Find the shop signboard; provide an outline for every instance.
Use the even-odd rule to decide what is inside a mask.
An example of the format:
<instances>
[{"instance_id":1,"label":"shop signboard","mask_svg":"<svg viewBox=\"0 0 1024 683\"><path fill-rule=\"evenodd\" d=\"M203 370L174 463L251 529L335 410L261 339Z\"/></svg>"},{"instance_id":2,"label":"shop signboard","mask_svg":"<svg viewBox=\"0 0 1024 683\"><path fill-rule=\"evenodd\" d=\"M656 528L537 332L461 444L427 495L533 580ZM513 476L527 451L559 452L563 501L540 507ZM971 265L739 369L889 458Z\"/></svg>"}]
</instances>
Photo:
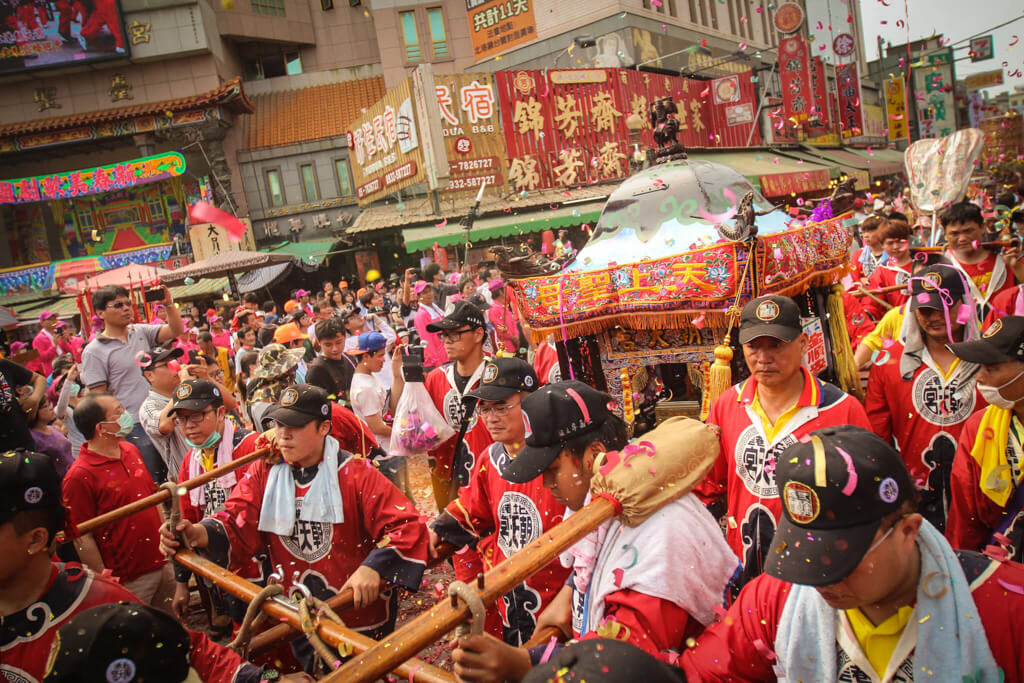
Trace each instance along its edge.
<instances>
[{"instance_id":1,"label":"shop signboard","mask_svg":"<svg viewBox=\"0 0 1024 683\"><path fill-rule=\"evenodd\" d=\"M952 85L952 66L943 64L932 66L913 70L913 72L920 138L937 138L950 135L956 130L955 115L955 103Z\"/></svg>"},{"instance_id":2,"label":"shop signboard","mask_svg":"<svg viewBox=\"0 0 1024 683\"><path fill-rule=\"evenodd\" d=\"M795 35L780 40L779 53L779 69L783 94L783 119L786 127L795 127L807 121L814 101L814 95L811 82L808 44L801 36Z\"/></svg>"},{"instance_id":3,"label":"shop signboard","mask_svg":"<svg viewBox=\"0 0 1024 683\"><path fill-rule=\"evenodd\" d=\"M499 120L497 95L492 74L486 73L434 75L436 103L439 114L449 170L449 180L443 191L453 193L475 193L483 182L490 188L504 185L507 170L504 138Z\"/></svg>"},{"instance_id":4,"label":"shop signboard","mask_svg":"<svg viewBox=\"0 0 1024 683\"><path fill-rule=\"evenodd\" d=\"M836 71L840 112L841 133L843 138L857 137L862 134L864 126L861 102L860 85L856 62L838 65Z\"/></svg>"},{"instance_id":5,"label":"shop signboard","mask_svg":"<svg viewBox=\"0 0 1024 683\"><path fill-rule=\"evenodd\" d=\"M534 14L534 0L466 0L467 15L474 53L475 60L480 61L505 51L514 46L532 41L538 36Z\"/></svg>"},{"instance_id":6,"label":"shop signboard","mask_svg":"<svg viewBox=\"0 0 1024 683\"><path fill-rule=\"evenodd\" d=\"M889 141L909 139L909 123L907 119L907 113L905 91L905 84L902 77L896 76L885 80L884 87L886 102L886 112Z\"/></svg>"},{"instance_id":7,"label":"shop signboard","mask_svg":"<svg viewBox=\"0 0 1024 683\"><path fill-rule=\"evenodd\" d=\"M226 229L213 223L200 223L189 225L189 238L192 248L194 260L199 261L212 256L218 253L230 251L255 251L256 247L250 218L239 218L241 222L245 224L246 228L241 240L232 239Z\"/></svg>"},{"instance_id":8,"label":"shop signboard","mask_svg":"<svg viewBox=\"0 0 1024 683\"><path fill-rule=\"evenodd\" d=\"M104 166L33 177L0 181L0 205L73 198L125 189L182 175L186 169L185 157L180 152L168 152Z\"/></svg>"}]
</instances>

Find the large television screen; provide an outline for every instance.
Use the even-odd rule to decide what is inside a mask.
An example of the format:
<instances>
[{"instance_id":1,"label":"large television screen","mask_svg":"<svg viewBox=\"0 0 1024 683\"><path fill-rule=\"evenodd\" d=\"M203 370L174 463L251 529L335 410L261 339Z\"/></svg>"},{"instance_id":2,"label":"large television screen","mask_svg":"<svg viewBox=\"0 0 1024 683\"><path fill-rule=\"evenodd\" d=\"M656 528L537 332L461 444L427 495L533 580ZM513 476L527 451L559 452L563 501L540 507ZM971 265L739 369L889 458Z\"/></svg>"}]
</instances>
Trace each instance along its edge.
<instances>
[{"instance_id":1,"label":"large television screen","mask_svg":"<svg viewBox=\"0 0 1024 683\"><path fill-rule=\"evenodd\" d=\"M128 47L120 7L117 0L0 0L0 74L5 74L90 63L128 57Z\"/></svg>"}]
</instances>

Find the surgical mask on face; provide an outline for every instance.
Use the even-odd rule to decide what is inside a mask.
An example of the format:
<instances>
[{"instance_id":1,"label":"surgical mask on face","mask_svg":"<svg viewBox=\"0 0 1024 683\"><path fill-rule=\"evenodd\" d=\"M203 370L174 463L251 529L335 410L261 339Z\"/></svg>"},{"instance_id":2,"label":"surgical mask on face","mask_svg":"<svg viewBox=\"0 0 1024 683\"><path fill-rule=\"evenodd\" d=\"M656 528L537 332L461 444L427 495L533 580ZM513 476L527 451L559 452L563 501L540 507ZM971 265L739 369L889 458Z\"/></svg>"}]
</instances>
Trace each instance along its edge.
<instances>
[{"instance_id":1,"label":"surgical mask on face","mask_svg":"<svg viewBox=\"0 0 1024 683\"><path fill-rule=\"evenodd\" d=\"M130 434L134 426L134 421L130 413L125 412L120 415L116 421L119 428L112 436L124 437ZM107 422L109 425L110 421Z\"/></svg>"},{"instance_id":2,"label":"surgical mask on face","mask_svg":"<svg viewBox=\"0 0 1024 683\"><path fill-rule=\"evenodd\" d=\"M1017 401L1009 400L1002 395L1000 390L1010 385L1022 376L1024 376L1024 370L1013 378L997 387L977 383L977 388L986 402L999 408L1006 410L1012 409Z\"/></svg>"},{"instance_id":3,"label":"surgical mask on face","mask_svg":"<svg viewBox=\"0 0 1024 683\"><path fill-rule=\"evenodd\" d=\"M209 436L202 444L198 444L194 443L186 437L186 442L190 447L202 450L214 447L220 440L222 435L215 430Z\"/></svg>"}]
</instances>

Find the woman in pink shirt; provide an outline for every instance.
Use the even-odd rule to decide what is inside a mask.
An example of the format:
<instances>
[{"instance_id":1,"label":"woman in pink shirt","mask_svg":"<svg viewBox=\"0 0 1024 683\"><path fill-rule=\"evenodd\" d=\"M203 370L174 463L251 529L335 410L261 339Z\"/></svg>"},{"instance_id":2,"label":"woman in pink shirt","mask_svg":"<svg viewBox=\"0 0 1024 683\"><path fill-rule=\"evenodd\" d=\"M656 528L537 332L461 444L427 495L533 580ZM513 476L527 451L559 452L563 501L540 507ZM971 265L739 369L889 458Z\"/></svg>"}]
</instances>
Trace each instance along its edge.
<instances>
[{"instance_id":1,"label":"woman in pink shirt","mask_svg":"<svg viewBox=\"0 0 1024 683\"><path fill-rule=\"evenodd\" d=\"M426 328L428 324L444 317L444 312L434 303L435 293L428 282L420 280L414 286L414 294L418 297L419 307L414 319L414 325L422 341L426 343L426 347L424 355L424 367L429 369L437 367L447 362L448 358L442 341L439 334L428 332Z\"/></svg>"},{"instance_id":2,"label":"woman in pink shirt","mask_svg":"<svg viewBox=\"0 0 1024 683\"><path fill-rule=\"evenodd\" d=\"M52 363L60 353L57 347L55 332L58 321L58 315L49 311L43 311L39 317L40 330L32 342L32 348L39 352L39 358L27 364L27 367L41 374L45 377L49 377L52 373Z\"/></svg>"},{"instance_id":3,"label":"woman in pink shirt","mask_svg":"<svg viewBox=\"0 0 1024 683\"><path fill-rule=\"evenodd\" d=\"M520 335L518 325L518 317L506 300L504 283L499 280L492 280L489 284L493 303L487 311L488 320L493 326L497 349L509 353L515 354L519 350Z\"/></svg>"}]
</instances>

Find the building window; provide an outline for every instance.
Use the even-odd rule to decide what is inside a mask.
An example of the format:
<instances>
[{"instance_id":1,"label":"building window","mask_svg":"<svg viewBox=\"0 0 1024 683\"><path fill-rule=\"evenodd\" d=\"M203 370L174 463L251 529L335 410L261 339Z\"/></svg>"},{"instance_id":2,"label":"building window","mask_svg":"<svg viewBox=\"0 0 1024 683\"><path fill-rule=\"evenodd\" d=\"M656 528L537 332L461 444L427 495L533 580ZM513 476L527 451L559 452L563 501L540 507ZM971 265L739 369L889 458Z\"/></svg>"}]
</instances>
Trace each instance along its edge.
<instances>
[{"instance_id":1,"label":"building window","mask_svg":"<svg viewBox=\"0 0 1024 683\"><path fill-rule=\"evenodd\" d=\"M427 8L427 14L433 53L435 59L444 59L449 57L449 52L442 8Z\"/></svg>"},{"instance_id":2,"label":"building window","mask_svg":"<svg viewBox=\"0 0 1024 683\"><path fill-rule=\"evenodd\" d=\"M309 164L300 166L300 177L302 184L304 198L306 202L318 201L319 195L313 165Z\"/></svg>"},{"instance_id":3,"label":"building window","mask_svg":"<svg viewBox=\"0 0 1024 683\"><path fill-rule=\"evenodd\" d=\"M90 232L95 226L92 210L84 209L77 213L79 228L82 233Z\"/></svg>"},{"instance_id":4,"label":"building window","mask_svg":"<svg viewBox=\"0 0 1024 683\"><path fill-rule=\"evenodd\" d=\"M350 172L347 160L343 159L339 159L335 161L336 174L340 196L347 197L353 194Z\"/></svg>"},{"instance_id":5,"label":"building window","mask_svg":"<svg viewBox=\"0 0 1024 683\"><path fill-rule=\"evenodd\" d=\"M275 169L266 170L267 190L271 205L275 207L283 206L285 201L279 171Z\"/></svg>"},{"instance_id":6,"label":"building window","mask_svg":"<svg viewBox=\"0 0 1024 683\"><path fill-rule=\"evenodd\" d=\"M285 16L284 0L251 0L251 7L253 12L260 14L271 16Z\"/></svg>"},{"instance_id":7,"label":"building window","mask_svg":"<svg viewBox=\"0 0 1024 683\"><path fill-rule=\"evenodd\" d=\"M163 203L161 197L155 197L148 200L147 203L148 208L151 219L163 219L165 215Z\"/></svg>"},{"instance_id":8,"label":"building window","mask_svg":"<svg viewBox=\"0 0 1024 683\"><path fill-rule=\"evenodd\" d=\"M422 52L420 46L416 21L415 11L406 11L400 13L400 20L406 59L407 62L418 62L422 60Z\"/></svg>"}]
</instances>

